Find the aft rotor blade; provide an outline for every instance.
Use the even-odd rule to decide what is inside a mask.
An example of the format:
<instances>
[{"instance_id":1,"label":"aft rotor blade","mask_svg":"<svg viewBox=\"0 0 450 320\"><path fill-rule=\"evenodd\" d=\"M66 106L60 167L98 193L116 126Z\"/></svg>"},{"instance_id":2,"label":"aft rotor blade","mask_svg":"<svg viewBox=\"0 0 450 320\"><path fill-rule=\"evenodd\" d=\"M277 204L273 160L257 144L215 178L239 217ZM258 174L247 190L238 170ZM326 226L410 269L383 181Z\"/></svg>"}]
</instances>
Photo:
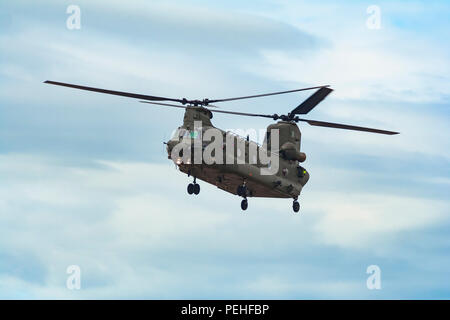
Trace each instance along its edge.
<instances>
[{"instance_id":1,"label":"aft rotor blade","mask_svg":"<svg viewBox=\"0 0 450 320\"><path fill-rule=\"evenodd\" d=\"M395 135L400 133L396 132L378 129L364 127L335 123L303 119L298 119L298 121L308 122L307 123L313 126L317 126L334 128L350 130L361 131L376 133L390 135Z\"/></svg>"},{"instance_id":2,"label":"aft rotor blade","mask_svg":"<svg viewBox=\"0 0 450 320\"><path fill-rule=\"evenodd\" d=\"M213 103L217 102L221 102L237 100L253 98L269 96L283 94L296 92L309 90L322 88L329 87L329 85L325 85L327 86L317 86L313 87L296 89L292 90L284 91L269 93L255 95L238 97L222 99L215 99L209 100L207 101Z\"/></svg>"},{"instance_id":3,"label":"aft rotor blade","mask_svg":"<svg viewBox=\"0 0 450 320\"><path fill-rule=\"evenodd\" d=\"M229 114L237 115L246 116L260 117L273 118L273 115L256 114L250 113L235 112L231 111L219 110L212 110L208 109L209 111L214 112ZM138 102L144 103L158 105L173 107L182 108L186 109L190 106L183 106L171 104L154 102L146 101L140 101ZM218 108L217 106L213 106L213 107ZM209 105L210 108L213 105Z\"/></svg>"},{"instance_id":4,"label":"aft rotor blade","mask_svg":"<svg viewBox=\"0 0 450 320\"><path fill-rule=\"evenodd\" d=\"M250 113L236 112L232 111L218 110L211 110L209 111L215 112L229 114L244 116L261 117L269 118L273 118L275 116L273 115L258 114Z\"/></svg>"},{"instance_id":5,"label":"aft rotor blade","mask_svg":"<svg viewBox=\"0 0 450 320\"><path fill-rule=\"evenodd\" d=\"M77 85L66 83L51 81L48 80L43 83L72 88L89 91L120 96L140 99L154 101L171 101L183 103L185 102L181 99L177 99L162 97L146 95L127 92L116 91L98 88Z\"/></svg>"},{"instance_id":6,"label":"aft rotor blade","mask_svg":"<svg viewBox=\"0 0 450 320\"><path fill-rule=\"evenodd\" d=\"M157 105L173 107L186 109L187 108L189 107L187 106L179 105L164 103L153 102L147 101L139 101L140 103L144 103Z\"/></svg>"},{"instance_id":7,"label":"aft rotor blade","mask_svg":"<svg viewBox=\"0 0 450 320\"><path fill-rule=\"evenodd\" d=\"M324 99L328 95L334 90L327 87L322 87L318 90L298 106L294 109L292 110L290 114L292 115L297 114L306 114L309 112Z\"/></svg>"}]
</instances>

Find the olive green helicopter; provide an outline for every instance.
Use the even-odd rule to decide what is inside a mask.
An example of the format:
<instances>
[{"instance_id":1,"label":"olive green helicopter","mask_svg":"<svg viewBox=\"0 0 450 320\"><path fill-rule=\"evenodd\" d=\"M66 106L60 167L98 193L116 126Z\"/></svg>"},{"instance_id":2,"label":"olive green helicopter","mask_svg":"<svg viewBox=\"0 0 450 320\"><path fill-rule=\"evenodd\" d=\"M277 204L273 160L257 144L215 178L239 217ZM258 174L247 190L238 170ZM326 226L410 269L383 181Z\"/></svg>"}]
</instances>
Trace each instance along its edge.
<instances>
[{"instance_id":1,"label":"olive green helicopter","mask_svg":"<svg viewBox=\"0 0 450 320\"><path fill-rule=\"evenodd\" d=\"M241 202L241 210L247 210L249 197L281 198L293 198L293 212L298 212L300 208L298 198L309 177L308 171L299 164L306 160L306 154L301 151L301 134L297 122L303 122L316 126L361 131L390 135L398 134L398 132L300 118L299 115L307 114L333 91L328 85L223 99L209 99L195 100L170 98L103 89L47 80L43 83L54 85L138 99L144 103L185 109L183 123L175 132L171 139L165 142L168 156L182 172L193 178L193 182L188 184L187 193L196 195L200 194L200 186L197 182L198 179L214 185L223 190L243 198ZM216 103L284 94L315 89L314 93L287 114L263 114L228 111L217 108ZM268 125L262 145L233 133L216 128L211 122L214 113L219 113L244 116L269 118L278 122ZM216 144L211 153L213 161L207 161L201 155L209 146L203 139L211 128L223 137L223 141L214 136ZM262 155L271 155L265 161ZM278 137L275 141L273 132ZM224 155L220 150L226 150Z\"/></svg>"}]
</instances>

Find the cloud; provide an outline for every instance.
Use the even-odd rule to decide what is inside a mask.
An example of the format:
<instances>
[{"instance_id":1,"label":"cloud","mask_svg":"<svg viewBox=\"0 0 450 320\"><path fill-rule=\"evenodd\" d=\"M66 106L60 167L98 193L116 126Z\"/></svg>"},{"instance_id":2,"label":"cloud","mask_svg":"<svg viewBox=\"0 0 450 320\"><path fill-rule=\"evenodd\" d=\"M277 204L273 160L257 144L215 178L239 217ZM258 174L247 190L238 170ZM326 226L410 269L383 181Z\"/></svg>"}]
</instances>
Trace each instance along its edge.
<instances>
[{"instance_id":1,"label":"cloud","mask_svg":"<svg viewBox=\"0 0 450 320\"><path fill-rule=\"evenodd\" d=\"M150 42L159 43L173 47L180 51L186 50L190 51L194 50L201 55L201 49L217 54L221 52L235 56L237 49L240 56L255 52L259 48L311 49L320 44L320 40L288 24L240 10L236 10L231 7L219 10L211 4L191 4L187 5L176 2L152 3L141 1L136 5L124 7L119 1L112 1L107 8L108 14L103 14L101 20L111 26L114 16L114 21L121 26L119 33L126 33L127 39L143 38ZM125 23L133 15L139 22L133 24ZM92 5L99 12L106 10L104 6ZM102 24L96 24L96 27L102 27ZM85 11L92 10L89 6Z\"/></svg>"},{"instance_id":2,"label":"cloud","mask_svg":"<svg viewBox=\"0 0 450 320\"><path fill-rule=\"evenodd\" d=\"M329 45L309 55L277 49L260 50L265 62L254 64L248 67L259 75L280 81L301 82L307 79L313 83L322 83L331 84L337 90L335 98L345 100L352 99L400 101L413 102L447 102L450 95L447 84L450 78L449 51L448 44L441 41L439 35L444 36L446 28L431 27L434 23L429 23L432 16L438 17L449 10L448 6L437 3L430 7L417 3L405 5L400 2L383 2L378 4L381 9L382 28L378 30L371 30L366 27L367 14L366 9L368 5L364 3L352 4L336 4L331 2L311 5L302 1L284 1L277 9L263 15L274 19L280 17L297 27L329 40ZM409 29L395 23L399 21L414 21ZM323 16L330 17L323 20Z\"/></svg>"},{"instance_id":3,"label":"cloud","mask_svg":"<svg viewBox=\"0 0 450 320\"><path fill-rule=\"evenodd\" d=\"M48 86L41 83L46 79L50 79L127 91L183 98L226 97L268 90L268 84L255 81L241 66L258 58L260 48L284 48L288 50L314 50L320 46L320 40L289 25L275 20L229 9L222 12L214 9L184 5L142 2L141 10L133 6L124 8L118 1L105 6L83 1L79 4L82 10L82 28L78 31L67 30L64 22L67 15L63 4L44 2L37 5L21 2L4 6L14 20L8 31L0 35L0 73L3 77L0 93L1 104L0 149L17 152L53 153L72 158L87 152L99 158L150 157L148 150L160 150L162 141L183 120L179 110L138 104L135 100Z\"/></svg>"},{"instance_id":4,"label":"cloud","mask_svg":"<svg viewBox=\"0 0 450 320\"><path fill-rule=\"evenodd\" d=\"M314 4L302 2L263 3L258 10L249 5L156 3L138 2L133 7L117 1L102 4L82 1L82 29L75 33L65 28L65 5L48 1L34 5L24 2L3 5L1 24L5 27L0 37L1 110L0 127L0 297L9 298L352 298L446 297L449 260L445 257L448 250L448 101L448 50L435 24L419 19L424 29L400 26L411 21L424 6L407 5L406 16L399 17L401 6L382 3L383 28L375 33L365 29L366 4ZM251 199L246 214L239 209L240 199L202 182L202 193L196 197L186 195L187 179L168 162L162 143L183 118L177 110L145 107L132 100L42 85L47 78L115 89L171 96L221 98L314 84L330 84L337 90L311 113L311 118L398 130L402 135L390 137L304 126L302 148L309 155L305 166L312 175L301 196L301 215L293 215L289 199ZM226 104L226 108L270 113L287 111L299 103L302 94ZM257 128L268 123L253 118L214 117L213 121L222 128ZM383 271L383 291L375 293L365 289L366 267L377 263ZM82 270L82 291L76 292L65 289L67 265L78 264ZM426 12L446 14L442 7L426 4Z\"/></svg>"},{"instance_id":5,"label":"cloud","mask_svg":"<svg viewBox=\"0 0 450 320\"><path fill-rule=\"evenodd\" d=\"M15 259L5 258L0 278L10 297L52 298L177 297L211 297L237 296L286 297L290 296L321 297L352 296L364 288L354 283L360 281L357 274L331 276L324 265L321 272L330 278L321 281L315 276L305 284L301 284L318 258L314 252L328 248L360 251L372 247L380 257L388 256L393 247L404 245L397 237L403 233L426 229L447 222L445 202L404 198L393 195L354 193L343 200L342 192L317 192L313 187L302 196L302 216L292 215L289 201L269 199L250 199L250 208L244 215L239 208L239 199L202 182L202 193L194 198L185 193L187 178L168 164L100 161L93 166L69 164L53 158L11 154L0 156L0 173L6 183L0 184L1 232L1 241L9 251L13 250L20 261L36 260L40 272L13 273ZM65 269L72 264L81 265L83 277L83 289L79 292L71 292L65 288ZM290 263L303 272L299 274L281 272ZM179 290L185 286L191 287L190 293ZM206 281L206 277L210 280L203 286L197 284ZM212 289L222 285L224 290Z\"/></svg>"},{"instance_id":6,"label":"cloud","mask_svg":"<svg viewBox=\"0 0 450 320\"><path fill-rule=\"evenodd\" d=\"M323 50L318 54L308 59L279 51L262 51L265 60L262 64L255 67L259 74L282 81L298 82L304 80L304 74L310 75L308 81L315 83L331 83L338 92L336 98L345 99L359 99L415 102L438 102L447 101L450 94L445 84L449 79L449 73L443 73L443 70L450 70L446 56L437 57L433 52L421 52L414 56L403 53L392 53L388 42L380 44L376 47L356 48L351 43L341 42L332 48ZM425 62L423 56L428 56Z\"/></svg>"},{"instance_id":7,"label":"cloud","mask_svg":"<svg viewBox=\"0 0 450 320\"><path fill-rule=\"evenodd\" d=\"M371 194L359 194L347 195L344 202L340 196L325 194L321 195L328 200L328 205L318 205L325 212L315 227L317 232L318 241L322 241L328 244L346 247L364 248L370 245L382 246L383 242L392 243L387 239L404 231L430 227L446 220L448 212L447 207L449 203L442 201L408 198L394 196Z\"/></svg>"}]
</instances>

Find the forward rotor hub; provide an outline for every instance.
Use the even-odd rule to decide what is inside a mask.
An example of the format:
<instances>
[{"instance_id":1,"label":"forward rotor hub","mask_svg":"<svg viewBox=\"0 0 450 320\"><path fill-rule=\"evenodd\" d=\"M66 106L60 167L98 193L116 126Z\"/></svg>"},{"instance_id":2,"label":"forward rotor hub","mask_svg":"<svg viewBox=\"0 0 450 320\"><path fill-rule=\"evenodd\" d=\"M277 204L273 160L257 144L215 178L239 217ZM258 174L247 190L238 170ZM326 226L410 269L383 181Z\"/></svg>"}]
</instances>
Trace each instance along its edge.
<instances>
[{"instance_id":1,"label":"forward rotor hub","mask_svg":"<svg viewBox=\"0 0 450 320\"><path fill-rule=\"evenodd\" d=\"M185 98L181 99L181 101L183 105L189 104L195 106L208 106L209 102L209 99L206 98L202 100L197 100L199 99L193 100L189 100Z\"/></svg>"}]
</instances>

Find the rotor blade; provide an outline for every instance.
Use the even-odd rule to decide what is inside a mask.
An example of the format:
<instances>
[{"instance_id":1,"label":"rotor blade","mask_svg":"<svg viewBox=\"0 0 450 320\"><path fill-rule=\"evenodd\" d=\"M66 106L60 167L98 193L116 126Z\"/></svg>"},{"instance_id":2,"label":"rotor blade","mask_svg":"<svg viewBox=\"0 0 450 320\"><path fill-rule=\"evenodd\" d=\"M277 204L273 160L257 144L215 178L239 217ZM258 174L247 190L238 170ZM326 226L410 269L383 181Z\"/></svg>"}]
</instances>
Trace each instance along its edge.
<instances>
[{"instance_id":1,"label":"rotor blade","mask_svg":"<svg viewBox=\"0 0 450 320\"><path fill-rule=\"evenodd\" d=\"M211 110L209 111L215 112L229 114L245 116L262 117L268 118L272 118L275 116L271 115L259 114L247 113L237 112L221 110Z\"/></svg>"},{"instance_id":2,"label":"rotor blade","mask_svg":"<svg viewBox=\"0 0 450 320\"><path fill-rule=\"evenodd\" d=\"M209 110L208 108L209 111L214 112L229 114L245 116L263 117L272 118L273 118L273 115L256 114L250 113L235 112L231 111L219 110ZM183 106L171 104L154 102L144 101L139 101L140 103L144 103L158 105L174 107L180 108L184 108L185 109L189 107L187 106ZM212 107L218 108L220 108L216 106L214 106ZM211 105L208 106L211 107Z\"/></svg>"},{"instance_id":3,"label":"rotor blade","mask_svg":"<svg viewBox=\"0 0 450 320\"><path fill-rule=\"evenodd\" d=\"M334 128L352 130L369 132L382 134L391 135L399 134L399 132L396 132L378 129L364 127L335 123L303 119L297 119L300 121L306 122L311 125L313 126L317 126Z\"/></svg>"},{"instance_id":4,"label":"rotor blade","mask_svg":"<svg viewBox=\"0 0 450 320\"><path fill-rule=\"evenodd\" d=\"M301 91L316 89L328 87L330 86L328 85L324 86L318 86L306 88L296 89L292 90L284 91L269 93L255 95L239 97L223 99L208 100L208 102L214 103L217 102L221 102L237 100L253 98L269 96L289 93Z\"/></svg>"},{"instance_id":5,"label":"rotor blade","mask_svg":"<svg viewBox=\"0 0 450 320\"><path fill-rule=\"evenodd\" d=\"M180 108L184 108L184 109L188 108L188 106L178 105L170 104L166 103L162 103L146 101L139 101L140 103L144 103L158 105L173 107Z\"/></svg>"},{"instance_id":6,"label":"rotor blade","mask_svg":"<svg viewBox=\"0 0 450 320\"><path fill-rule=\"evenodd\" d=\"M334 90L327 87L322 87L313 94L298 106L294 109L292 110L290 114L294 115L295 114L306 114L309 112L324 99L329 94Z\"/></svg>"},{"instance_id":7,"label":"rotor blade","mask_svg":"<svg viewBox=\"0 0 450 320\"><path fill-rule=\"evenodd\" d=\"M51 81L48 80L43 83L49 84L84 90L102 93L121 96L140 99L146 100L157 101L171 101L183 103L183 100L179 99L175 99L162 97L145 95L133 93L117 91L110 90L90 87L77 85L66 83Z\"/></svg>"}]
</instances>

